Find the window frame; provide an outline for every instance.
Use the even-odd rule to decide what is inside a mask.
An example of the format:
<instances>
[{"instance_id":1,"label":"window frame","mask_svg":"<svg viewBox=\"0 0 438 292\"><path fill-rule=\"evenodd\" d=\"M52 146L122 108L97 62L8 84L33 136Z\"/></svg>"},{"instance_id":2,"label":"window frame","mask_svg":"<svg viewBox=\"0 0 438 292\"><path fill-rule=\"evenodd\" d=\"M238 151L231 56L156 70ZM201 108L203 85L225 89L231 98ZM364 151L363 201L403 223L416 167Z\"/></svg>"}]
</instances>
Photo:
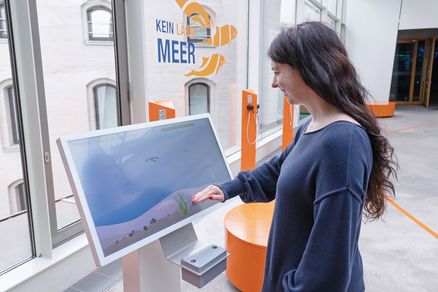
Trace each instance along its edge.
<instances>
[{"instance_id":1,"label":"window frame","mask_svg":"<svg viewBox=\"0 0 438 292\"><path fill-rule=\"evenodd\" d=\"M112 8L112 2L105 0L90 0L81 5L82 15L82 24L84 43L87 45L104 45L111 46L114 44L115 36L115 29L114 12ZM109 26L110 25L111 29L110 33L110 37L90 37L91 31L90 25L92 28L91 19L91 13L89 17L89 12L97 11L98 10L103 10L109 12L111 17Z\"/></svg>"},{"instance_id":2,"label":"window frame","mask_svg":"<svg viewBox=\"0 0 438 292\"><path fill-rule=\"evenodd\" d=\"M206 28L207 32L207 35L204 37L193 37L187 36L187 42L190 42L195 44L196 45L207 45L206 42L210 39L211 41L212 37L212 32L213 22L210 15L209 13L210 22L211 26ZM192 25L191 24L191 18L198 15L198 14L195 13L191 15L186 17L186 22L187 26L191 27L195 27ZM194 26L196 27L203 28L199 26L198 26Z\"/></svg>"},{"instance_id":3,"label":"window frame","mask_svg":"<svg viewBox=\"0 0 438 292\"><path fill-rule=\"evenodd\" d=\"M4 89L11 87L14 98L17 120L17 128L19 132L19 144L13 147L20 150L20 155L22 176L22 180L25 194L24 199L28 210L19 212L9 217L10 218L22 215L27 216L27 220L29 231L30 256L12 264L9 268L0 271L0 276L22 264L36 257L40 250L37 237L41 234L36 230L39 226L35 219L38 217L38 211L34 210L31 203L38 202L37 196L32 190L30 173L33 166L28 157L29 153L34 151L33 147L26 147L27 143L31 144L30 133L35 129L28 122L25 114L28 101L27 99L21 99L21 91L27 98L25 86L22 89L18 84L26 84L22 77L31 74L35 74L35 72L27 72L32 65L25 61L26 55L21 52L30 50L28 42L31 39L29 30L30 26L31 19L17 20L18 16L26 15L29 5L33 5L36 11L35 3L24 3L21 1L0 0L4 6L4 10L6 21L6 27L9 28L6 41L8 44L11 72L11 79ZM17 30L14 35L13 30L13 26Z\"/></svg>"},{"instance_id":4,"label":"window frame","mask_svg":"<svg viewBox=\"0 0 438 292\"><path fill-rule=\"evenodd\" d=\"M113 34L114 36L113 29L111 13L111 10L106 7L102 5L96 5L87 9L87 24L88 36L88 40L92 41L96 41L113 42ZM110 16L110 20L109 24L110 28L109 36L107 37L99 37L94 35L93 28L94 23L92 21L92 14L98 11L103 11L107 12Z\"/></svg>"},{"instance_id":5,"label":"window frame","mask_svg":"<svg viewBox=\"0 0 438 292\"><path fill-rule=\"evenodd\" d=\"M2 150L8 152L17 152L20 150L19 139L19 135L20 130L18 126L18 121L17 106L15 96L15 90L13 80L10 78L0 82L0 120L1 126L0 128L1 132ZM11 96L11 91L13 96L12 105L10 100ZM11 113L11 109L13 110Z\"/></svg>"},{"instance_id":6,"label":"window frame","mask_svg":"<svg viewBox=\"0 0 438 292\"><path fill-rule=\"evenodd\" d=\"M9 147L18 148L20 141L20 137L18 120L17 105L17 100L15 94L14 85L10 84L3 89L4 91L5 107L7 119L8 131L8 137Z\"/></svg>"},{"instance_id":7,"label":"window frame","mask_svg":"<svg viewBox=\"0 0 438 292\"><path fill-rule=\"evenodd\" d=\"M337 19L338 11L339 11L338 7L340 3L343 0L335 0L334 11L330 10L328 3L329 0L323 0L322 3L323 7L329 12L327 13L332 15L334 19Z\"/></svg>"},{"instance_id":8,"label":"window frame","mask_svg":"<svg viewBox=\"0 0 438 292\"><path fill-rule=\"evenodd\" d=\"M8 186L9 202L11 216L15 215L18 213L26 212L27 208L26 190L25 189L24 181L23 179L19 179L13 182ZM20 206L23 206L24 204L24 209L20 208Z\"/></svg>"},{"instance_id":9,"label":"window frame","mask_svg":"<svg viewBox=\"0 0 438 292\"><path fill-rule=\"evenodd\" d=\"M94 130L102 129L99 124L99 111L98 96L97 91L100 87L104 87L106 86L114 88L116 96L116 103L117 101L117 89L116 82L109 79L98 79L89 84L88 87L89 87L88 92L91 90L91 95L89 94L89 110L90 124L90 128ZM117 115L117 124L121 125L120 117L121 116ZM120 112L120 110L117 103L117 111Z\"/></svg>"},{"instance_id":10,"label":"window frame","mask_svg":"<svg viewBox=\"0 0 438 292\"><path fill-rule=\"evenodd\" d=\"M316 12L315 8L316 9L319 10L319 22L323 21L324 8L320 2L313 0L304 0L304 8L305 10L307 5L308 7ZM306 18L305 20L308 21L318 21L316 20L310 20ZM303 18L305 16L305 12L304 11L304 15Z\"/></svg>"},{"instance_id":11,"label":"window frame","mask_svg":"<svg viewBox=\"0 0 438 292\"><path fill-rule=\"evenodd\" d=\"M0 41L7 41L8 39L8 32L6 16L6 6L3 0L0 0Z\"/></svg>"},{"instance_id":12,"label":"window frame","mask_svg":"<svg viewBox=\"0 0 438 292\"><path fill-rule=\"evenodd\" d=\"M205 10L209 16L210 20L210 35L209 39L213 42L214 34L215 34L216 20L216 15L213 10L208 7L209 6L202 5ZM186 39L187 42L192 42L196 47L207 48L212 48L216 47L212 44L210 45L206 43L207 39L203 40L195 41L189 36L187 36ZM190 18L196 15L195 13L189 16L188 16L184 14L183 20L183 24L184 22L188 27L190 24Z\"/></svg>"}]
</instances>

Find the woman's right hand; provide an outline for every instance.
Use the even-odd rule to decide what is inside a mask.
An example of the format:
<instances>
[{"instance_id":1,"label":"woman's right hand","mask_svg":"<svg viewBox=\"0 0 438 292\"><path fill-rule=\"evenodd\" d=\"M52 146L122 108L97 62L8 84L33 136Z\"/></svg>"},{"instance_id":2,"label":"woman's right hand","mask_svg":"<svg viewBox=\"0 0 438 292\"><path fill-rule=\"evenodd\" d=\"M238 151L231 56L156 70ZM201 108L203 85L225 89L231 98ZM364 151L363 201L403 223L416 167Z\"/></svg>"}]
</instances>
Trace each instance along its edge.
<instances>
[{"instance_id":1,"label":"woman's right hand","mask_svg":"<svg viewBox=\"0 0 438 292\"><path fill-rule=\"evenodd\" d=\"M218 187L214 185L209 185L201 191L192 196L192 202L198 203L207 200L217 200L221 202L225 201L224 195L221 189Z\"/></svg>"}]
</instances>

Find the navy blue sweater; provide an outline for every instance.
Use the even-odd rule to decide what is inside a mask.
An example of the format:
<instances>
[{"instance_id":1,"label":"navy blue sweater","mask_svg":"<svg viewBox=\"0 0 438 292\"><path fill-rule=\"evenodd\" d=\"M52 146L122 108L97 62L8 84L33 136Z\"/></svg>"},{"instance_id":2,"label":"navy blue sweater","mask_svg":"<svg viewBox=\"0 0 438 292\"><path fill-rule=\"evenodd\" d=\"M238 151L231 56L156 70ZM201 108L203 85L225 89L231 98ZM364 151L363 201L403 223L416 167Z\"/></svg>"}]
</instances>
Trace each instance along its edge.
<instances>
[{"instance_id":1,"label":"navy blue sweater","mask_svg":"<svg viewBox=\"0 0 438 292\"><path fill-rule=\"evenodd\" d=\"M371 146L366 130L362 127L346 121L337 121L317 131L305 133L310 120L300 127L293 142L284 152L252 171L240 172L235 179L219 186L223 191L226 199L239 195L244 202L266 202L276 199L273 219L268 242L263 291L350 291L355 292L364 291L362 260L358 248L358 240L361 223L361 215L366 194L372 165L372 153Z\"/></svg>"}]
</instances>

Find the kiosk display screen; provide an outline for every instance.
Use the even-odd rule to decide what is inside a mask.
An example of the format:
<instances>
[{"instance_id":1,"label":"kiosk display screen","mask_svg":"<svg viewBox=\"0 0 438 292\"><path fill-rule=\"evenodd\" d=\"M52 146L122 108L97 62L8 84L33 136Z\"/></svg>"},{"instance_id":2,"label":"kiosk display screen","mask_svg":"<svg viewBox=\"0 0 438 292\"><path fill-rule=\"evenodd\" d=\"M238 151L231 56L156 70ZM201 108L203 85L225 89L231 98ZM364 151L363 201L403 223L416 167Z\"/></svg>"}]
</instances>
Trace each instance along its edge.
<instances>
[{"instance_id":1,"label":"kiosk display screen","mask_svg":"<svg viewBox=\"0 0 438 292\"><path fill-rule=\"evenodd\" d=\"M190 117L122 127L91 132L81 135L65 136L58 139L58 144L90 243L97 265L105 264L131 252L185 225L218 207L218 201L208 201L197 203L191 202L191 196L209 184L218 184L232 178L208 115L199 115Z\"/></svg>"}]
</instances>

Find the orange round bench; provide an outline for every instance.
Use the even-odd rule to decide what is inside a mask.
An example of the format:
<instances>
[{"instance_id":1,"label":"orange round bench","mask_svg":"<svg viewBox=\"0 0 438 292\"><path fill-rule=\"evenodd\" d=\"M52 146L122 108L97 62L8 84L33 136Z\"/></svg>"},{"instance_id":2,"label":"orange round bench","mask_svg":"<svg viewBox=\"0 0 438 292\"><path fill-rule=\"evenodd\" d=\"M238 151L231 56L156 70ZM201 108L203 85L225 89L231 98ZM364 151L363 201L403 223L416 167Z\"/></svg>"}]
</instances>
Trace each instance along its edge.
<instances>
[{"instance_id":1,"label":"orange round bench","mask_svg":"<svg viewBox=\"0 0 438 292\"><path fill-rule=\"evenodd\" d=\"M275 201L268 203L253 203L240 205L230 210L226 215L224 220L225 230L225 242L226 248L230 255L227 259L227 265L226 274L229 281L238 289L245 292L260 291L263 283L266 252L266 248L272 219Z\"/></svg>"}]
</instances>

